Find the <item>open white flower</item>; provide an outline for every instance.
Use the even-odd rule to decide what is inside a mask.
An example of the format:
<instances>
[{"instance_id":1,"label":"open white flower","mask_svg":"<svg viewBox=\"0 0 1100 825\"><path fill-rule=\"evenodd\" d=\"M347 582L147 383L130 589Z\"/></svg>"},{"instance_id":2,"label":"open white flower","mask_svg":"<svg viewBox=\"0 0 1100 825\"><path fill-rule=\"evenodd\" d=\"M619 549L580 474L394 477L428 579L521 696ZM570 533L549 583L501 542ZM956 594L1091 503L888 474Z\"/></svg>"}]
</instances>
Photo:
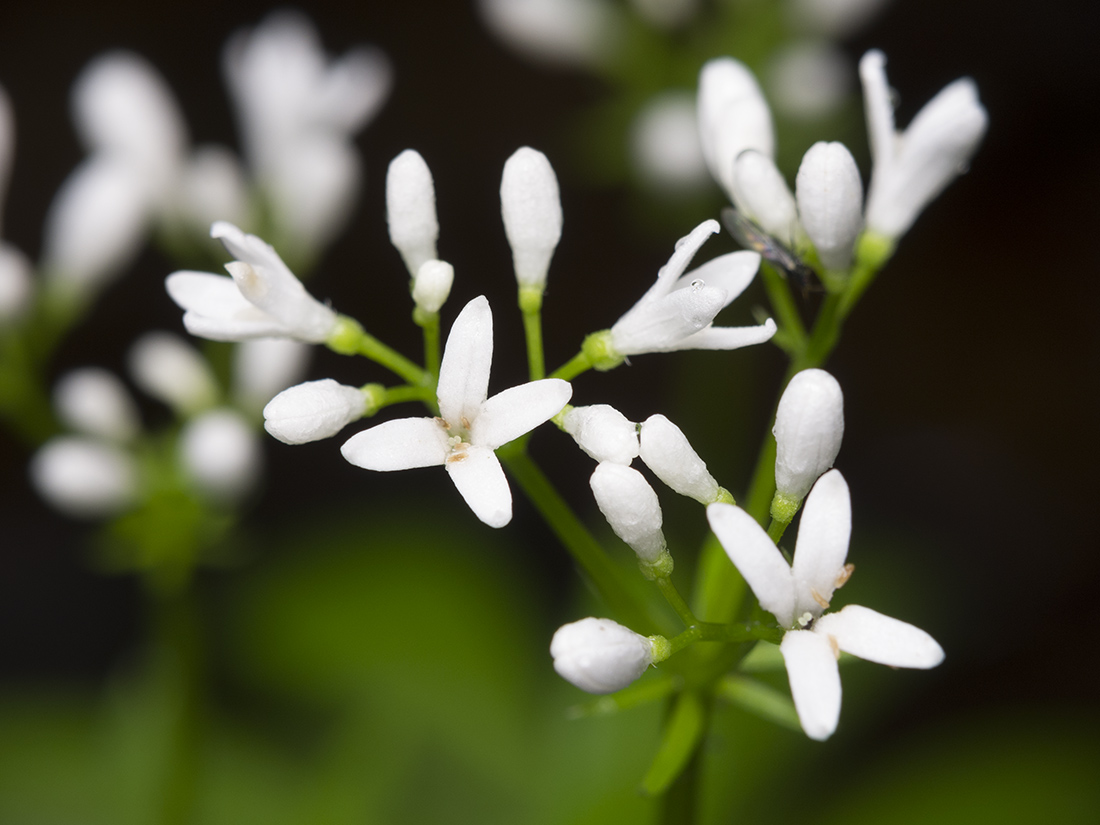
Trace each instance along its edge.
<instances>
[{"instance_id":1,"label":"open white flower","mask_svg":"<svg viewBox=\"0 0 1100 825\"><path fill-rule=\"evenodd\" d=\"M611 693L626 687L640 677L654 660L654 640L643 636L609 619L589 617L563 626L555 632L550 648L555 670L564 678L579 688L593 694Z\"/></svg>"},{"instance_id":2,"label":"open white flower","mask_svg":"<svg viewBox=\"0 0 1100 825\"><path fill-rule=\"evenodd\" d=\"M727 554L753 590L762 608L774 614L780 625L788 629L779 648L784 656L794 702L802 727L809 737L823 741L835 731L841 707L841 687L837 659L841 651L889 666L928 669L941 663L944 651L929 634L909 624L852 604L833 614L824 614L836 589L845 583L853 568L845 565L851 526L849 489L838 470L823 474L808 497L799 528L793 565L789 565L767 534L747 512L728 504L713 504L708 507L708 521Z\"/></svg>"},{"instance_id":3,"label":"open white flower","mask_svg":"<svg viewBox=\"0 0 1100 825\"><path fill-rule=\"evenodd\" d=\"M489 398L487 394L493 349L492 314L484 295L469 302L454 322L443 354L437 391L439 418L406 418L386 422L353 436L342 446L342 454L351 464L380 472L443 465L464 499L481 521L495 528L509 523L512 513L510 489L494 450L531 430L557 414L570 399L572 388L567 382L557 379L545 379L513 387Z\"/></svg>"},{"instance_id":4,"label":"open white flower","mask_svg":"<svg viewBox=\"0 0 1100 825\"><path fill-rule=\"evenodd\" d=\"M905 233L925 206L941 193L946 186L965 169L986 131L989 117L978 99L977 88L970 78L962 78L948 85L921 109L903 134L895 130L893 103L885 72L886 58L881 51L871 50L861 59L859 68L863 86L873 165L866 209L866 223L868 228L889 238L897 238Z\"/></svg>"},{"instance_id":5,"label":"open white flower","mask_svg":"<svg viewBox=\"0 0 1100 825\"><path fill-rule=\"evenodd\" d=\"M720 231L717 221L707 220L677 242L673 255L659 272L656 282L629 311L620 318L610 330L610 346L616 355L623 357L650 352L664 352L688 349L733 349L766 341L776 332L775 322L770 319L763 325L752 327L712 327L713 318L746 288L759 267L760 256L752 252L736 252L721 256L684 275L684 271L698 250L709 236Z\"/></svg>"},{"instance_id":6,"label":"open white flower","mask_svg":"<svg viewBox=\"0 0 1100 825\"><path fill-rule=\"evenodd\" d=\"M270 245L226 222L216 222L211 229L212 237L220 239L236 260L225 266L232 278L202 272L180 271L167 276L166 287L169 295L185 312L184 325L191 334L213 340L234 341L266 337L287 337L309 343L324 343L337 327L338 317L334 311L311 296Z\"/></svg>"}]
</instances>

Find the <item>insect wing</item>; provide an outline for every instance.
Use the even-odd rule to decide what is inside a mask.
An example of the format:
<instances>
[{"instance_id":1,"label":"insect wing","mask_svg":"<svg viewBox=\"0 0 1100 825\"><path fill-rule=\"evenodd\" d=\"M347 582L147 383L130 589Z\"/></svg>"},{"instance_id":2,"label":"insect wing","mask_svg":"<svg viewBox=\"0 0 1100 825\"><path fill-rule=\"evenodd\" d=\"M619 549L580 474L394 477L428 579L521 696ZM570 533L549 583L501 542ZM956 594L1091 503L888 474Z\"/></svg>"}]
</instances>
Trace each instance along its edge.
<instances>
[{"instance_id":1,"label":"insect wing","mask_svg":"<svg viewBox=\"0 0 1100 825\"><path fill-rule=\"evenodd\" d=\"M721 211L722 222L733 238L743 247L759 253L761 256L771 260L771 253L774 247L773 239L760 229L755 223L732 208L727 207Z\"/></svg>"}]
</instances>

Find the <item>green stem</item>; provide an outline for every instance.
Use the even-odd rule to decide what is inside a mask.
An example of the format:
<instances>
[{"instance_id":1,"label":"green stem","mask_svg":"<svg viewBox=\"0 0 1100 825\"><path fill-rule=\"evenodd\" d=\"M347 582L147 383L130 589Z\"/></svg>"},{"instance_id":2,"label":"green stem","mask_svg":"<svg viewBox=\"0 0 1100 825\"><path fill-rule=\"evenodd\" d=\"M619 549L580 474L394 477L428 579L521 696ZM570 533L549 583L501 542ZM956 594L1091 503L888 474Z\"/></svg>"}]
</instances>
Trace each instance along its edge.
<instances>
[{"instance_id":1,"label":"green stem","mask_svg":"<svg viewBox=\"0 0 1100 825\"><path fill-rule=\"evenodd\" d=\"M363 331L355 351L387 368L404 379L410 384L426 386L431 382L432 378L431 374L414 363L367 332Z\"/></svg>"},{"instance_id":2,"label":"green stem","mask_svg":"<svg viewBox=\"0 0 1100 825\"><path fill-rule=\"evenodd\" d=\"M545 369L541 325L541 313L537 310L534 311L524 311L522 315L525 333L530 381L538 380L545 377Z\"/></svg>"},{"instance_id":3,"label":"green stem","mask_svg":"<svg viewBox=\"0 0 1100 825\"><path fill-rule=\"evenodd\" d=\"M553 372L549 377L567 380L571 380L591 368L592 364L587 354L582 351L577 353L574 357Z\"/></svg>"},{"instance_id":4,"label":"green stem","mask_svg":"<svg viewBox=\"0 0 1100 825\"><path fill-rule=\"evenodd\" d=\"M778 544L786 528L789 524L789 522L783 522L773 518L767 530L768 536L772 539L773 543Z\"/></svg>"},{"instance_id":5,"label":"green stem","mask_svg":"<svg viewBox=\"0 0 1100 825\"><path fill-rule=\"evenodd\" d=\"M438 313L425 313L423 317L415 319L423 330L425 367L434 386L438 383L439 372L441 360L440 335L440 322Z\"/></svg>"},{"instance_id":6,"label":"green stem","mask_svg":"<svg viewBox=\"0 0 1100 825\"><path fill-rule=\"evenodd\" d=\"M662 594L686 626L690 627L698 624L698 620L671 580L668 576L660 576L654 580Z\"/></svg>"},{"instance_id":7,"label":"green stem","mask_svg":"<svg viewBox=\"0 0 1100 825\"><path fill-rule=\"evenodd\" d=\"M583 570L612 610L637 632L649 635L659 627L659 623L635 597L625 585L622 572L613 562L521 445L518 449L501 448L497 453L510 473L559 539Z\"/></svg>"},{"instance_id":8,"label":"green stem","mask_svg":"<svg viewBox=\"0 0 1100 825\"><path fill-rule=\"evenodd\" d=\"M793 346L798 350L805 347L808 335L796 305L788 283L770 264L762 263L760 271L763 275L763 282L774 312L783 330L787 333Z\"/></svg>"}]
</instances>

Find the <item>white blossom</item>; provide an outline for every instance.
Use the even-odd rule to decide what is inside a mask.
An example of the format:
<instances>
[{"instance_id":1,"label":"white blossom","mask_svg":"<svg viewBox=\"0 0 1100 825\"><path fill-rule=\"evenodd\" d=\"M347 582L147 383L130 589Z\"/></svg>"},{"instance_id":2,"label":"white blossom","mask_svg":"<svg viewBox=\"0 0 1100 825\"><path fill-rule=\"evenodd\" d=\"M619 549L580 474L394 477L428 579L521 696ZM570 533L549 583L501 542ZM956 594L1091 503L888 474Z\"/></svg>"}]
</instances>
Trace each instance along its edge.
<instances>
[{"instance_id":1,"label":"white blossom","mask_svg":"<svg viewBox=\"0 0 1100 825\"><path fill-rule=\"evenodd\" d=\"M854 70L850 60L838 46L828 41L818 40L805 40L793 43L776 51L767 65L764 76L770 99L776 111L791 118L806 121L819 120L836 112L846 100L853 84Z\"/></svg>"},{"instance_id":2,"label":"white blossom","mask_svg":"<svg viewBox=\"0 0 1100 825\"><path fill-rule=\"evenodd\" d=\"M795 198L772 158L756 150L746 150L739 155L733 166L733 201L740 213L757 223L764 231L785 243L792 243L800 240L802 232Z\"/></svg>"},{"instance_id":3,"label":"white blossom","mask_svg":"<svg viewBox=\"0 0 1100 825\"><path fill-rule=\"evenodd\" d=\"M627 465L640 453L637 425L629 420L620 412L609 405L596 405L572 407L561 418L563 430L573 437L580 448L588 455L599 462L610 462Z\"/></svg>"},{"instance_id":4,"label":"white blossom","mask_svg":"<svg viewBox=\"0 0 1100 825\"><path fill-rule=\"evenodd\" d=\"M469 302L456 318L447 341L441 365L437 391L439 418L408 418L389 421L352 436L342 447L342 454L351 464L380 472L443 465L457 489L478 518L491 527L502 527L512 519L511 495L505 475L494 450L529 431L558 413L570 399L571 386L560 379L544 379L513 387L489 398L487 394L493 349L492 312L483 295Z\"/></svg>"},{"instance_id":5,"label":"white blossom","mask_svg":"<svg viewBox=\"0 0 1100 825\"><path fill-rule=\"evenodd\" d=\"M175 334L157 331L145 334L132 345L128 357L131 376L138 387L151 396L173 408L180 415L191 415L214 404L218 396L218 387L210 366L196 350Z\"/></svg>"},{"instance_id":6,"label":"white blossom","mask_svg":"<svg viewBox=\"0 0 1100 825\"><path fill-rule=\"evenodd\" d=\"M707 238L718 231L717 221L709 220L701 224L689 235L677 242L675 251L669 261L659 272L656 282L628 312L622 316L610 330L610 345L618 356L689 349L731 349L767 341L777 328L771 319L759 327L715 327L711 325L715 315L741 293L755 275L760 259L756 253L741 252L724 255L685 275L684 270Z\"/></svg>"},{"instance_id":7,"label":"white blossom","mask_svg":"<svg viewBox=\"0 0 1100 825\"><path fill-rule=\"evenodd\" d=\"M562 212L558 182L552 166L544 154L529 147L523 147L515 151L505 163L500 189L501 208L507 239L512 250L515 275L520 287L532 287L541 291L544 287L550 262L561 236L562 226Z\"/></svg>"},{"instance_id":8,"label":"white blossom","mask_svg":"<svg viewBox=\"0 0 1100 825\"><path fill-rule=\"evenodd\" d=\"M330 437L336 434L348 424L361 418L366 412L366 397L360 388L340 384L332 379L321 379L300 384L286 389L273 398L264 408L265 428L271 435L287 444L301 444Z\"/></svg>"},{"instance_id":9,"label":"white blossom","mask_svg":"<svg viewBox=\"0 0 1100 825\"><path fill-rule=\"evenodd\" d=\"M420 267L413 281L412 296L417 307L425 312L437 314L449 296L454 281L454 269L449 263L438 260L430 260L424 262Z\"/></svg>"},{"instance_id":10,"label":"white blossom","mask_svg":"<svg viewBox=\"0 0 1100 825\"><path fill-rule=\"evenodd\" d=\"M777 447L775 470L777 493L792 502L801 501L820 476L832 467L840 448L844 432L843 393L837 380L823 369L807 369L799 372L791 379L778 404L773 432Z\"/></svg>"},{"instance_id":11,"label":"white blossom","mask_svg":"<svg viewBox=\"0 0 1100 825\"><path fill-rule=\"evenodd\" d=\"M789 565L767 534L747 512L728 504L713 504L708 507L708 521L730 558L752 589L762 608L774 614L779 624L787 630L780 646L788 673L793 700L803 728L809 737L823 741L835 731L841 706L841 688L837 661L840 651L894 667L931 668L943 661L943 649L923 630L863 607L850 605L835 613L825 615L836 589L844 584L853 569L845 565L851 526L850 500L847 485L838 470L823 474L808 497L798 532L793 564Z\"/></svg>"},{"instance_id":12,"label":"white blossom","mask_svg":"<svg viewBox=\"0 0 1100 825\"><path fill-rule=\"evenodd\" d=\"M556 64L601 65L614 49L620 36L622 23L615 7L606 0L479 0L478 7L484 22L493 33L510 47L535 60Z\"/></svg>"},{"instance_id":13,"label":"white blossom","mask_svg":"<svg viewBox=\"0 0 1100 825\"><path fill-rule=\"evenodd\" d=\"M34 291L31 263L22 252L11 244L0 240L0 326L21 318L29 307Z\"/></svg>"},{"instance_id":14,"label":"white blossom","mask_svg":"<svg viewBox=\"0 0 1100 825\"><path fill-rule=\"evenodd\" d=\"M667 91L659 94L647 101L635 117L630 130L630 143L632 160L644 180L654 188L675 193L699 189L710 180L709 174L700 143L697 110L694 95L686 91Z\"/></svg>"},{"instance_id":15,"label":"white blossom","mask_svg":"<svg viewBox=\"0 0 1100 825\"><path fill-rule=\"evenodd\" d=\"M53 390L53 404L62 422L71 429L108 441L127 442L136 437L141 429L139 412L133 399L121 381L114 373L99 367L87 367L68 372L59 379Z\"/></svg>"},{"instance_id":16,"label":"white blossom","mask_svg":"<svg viewBox=\"0 0 1100 825\"><path fill-rule=\"evenodd\" d=\"M233 396L241 408L247 411L259 411L279 392L302 381L306 373L312 348L298 341L282 338L258 338L240 342L234 349L233 360Z\"/></svg>"},{"instance_id":17,"label":"white blossom","mask_svg":"<svg viewBox=\"0 0 1100 825\"><path fill-rule=\"evenodd\" d=\"M589 617L563 626L556 631L550 646L556 672L578 688L593 694L607 694L624 688L639 678L654 660L653 641L609 619Z\"/></svg>"},{"instance_id":18,"label":"white blossom","mask_svg":"<svg viewBox=\"0 0 1100 825\"><path fill-rule=\"evenodd\" d=\"M414 150L408 149L399 154L389 165L386 180L386 207L390 241L400 253L411 276L415 277L423 263L438 258L436 245L439 233L434 185L430 170L422 156Z\"/></svg>"},{"instance_id":19,"label":"white blossom","mask_svg":"<svg viewBox=\"0 0 1100 825\"><path fill-rule=\"evenodd\" d=\"M248 185L238 157L226 147L215 144L203 144L194 150L181 169L172 207L174 215L195 231L205 232L215 221L224 220L234 224L246 225L252 222L252 211L249 202Z\"/></svg>"},{"instance_id":20,"label":"white blossom","mask_svg":"<svg viewBox=\"0 0 1100 825\"><path fill-rule=\"evenodd\" d=\"M885 56L877 49L865 54L860 63L873 166L866 208L866 221L868 228L889 238L898 238L907 231L921 211L957 176L965 170L985 133L988 123L987 113L979 101L976 85L969 77L958 80L944 88L920 110L904 133L898 133L895 128L892 98L885 72Z\"/></svg>"},{"instance_id":21,"label":"white blossom","mask_svg":"<svg viewBox=\"0 0 1100 825\"><path fill-rule=\"evenodd\" d=\"M853 33L869 21L890 0L789 0L787 6L790 16L795 24L818 32L832 39L840 40Z\"/></svg>"},{"instance_id":22,"label":"white blossom","mask_svg":"<svg viewBox=\"0 0 1100 825\"><path fill-rule=\"evenodd\" d=\"M704 157L714 179L722 185L731 199L734 195L733 166L740 154L747 150L755 150L769 157L774 157L775 140L770 111L754 76L746 66L730 57L710 60L702 69L699 77L698 100L699 133Z\"/></svg>"},{"instance_id":23,"label":"white blossom","mask_svg":"<svg viewBox=\"0 0 1100 825\"><path fill-rule=\"evenodd\" d=\"M838 142L817 142L805 153L796 178L796 194L801 222L806 234L813 243L822 264L826 270L841 271L847 270L851 263L855 243L862 229L862 184L855 160L845 146Z\"/></svg>"},{"instance_id":24,"label":"white blossom","mask_svg":"<svg viewBox=\"0 0 1100 825\"><path fill-rule=\"evenodd\" d=\"M658 414L649 417L640 427L640 453L642 460L662 482L681 495L687 496L707 505L718 499L721 489L715 479L708 471L705 463L691 446L683 432L665 416Z\"/></svg>"},{"instance_id":25,"label":"white blossom","mask_svg":"<svg viewBox=\"0 0 1100 825\"><path fill-rule=\"evenodd\" d=\"M67 515L84 518L99 518L116 514L133 503L138 493L138 469L131 455L117 446L87 437L64 436L51 439L32 457L29 468L31 480L38 493L50 504Z\"/></svg>"},{"instance_id":26,"label":"white blossom","mask_svg":"<svg viewBox=\"0 0 1100 825\"><path fill-rule=\"evenodd\" d=\"M600 510L617 536L630 546L642 561L652 564L660 562L667 554L667 545L662 530L662 513L656 493L639 472L627 466L611 462L600 462L590 478L590 485Z\"/></svg>"},{"instance_id":27,"label":"white blossom","mask_svg":"<svg viewBox=\"0 0 1100 825\"><path fill-rule=\"evenodd\" d=\"M222 408L204 412L187 423L180 434L179 449L181 465L192 481L206 493L218 498L237 499L252 489L260 476L262 461L262 452L256 433L246 420L235 410Z\"/></svg>"},{"instance_id":28,"label":"white blossom","mask_svg":"<svg viewBox=\"0 0 1100 825\"><path fill-rule=\"evenodd\" d=\"M183 271L167 276L166 287L169 295L185 311L184 324L191 334L215 340L238 341L251 338L286 337L309 343L323 343L333 333L339 318L334 311L311 296L270 245L226 222L217 222L211 229L212 237L220 239L235 260L225 266L231 278L208 273Z\"/></svg>"}]
</instances>

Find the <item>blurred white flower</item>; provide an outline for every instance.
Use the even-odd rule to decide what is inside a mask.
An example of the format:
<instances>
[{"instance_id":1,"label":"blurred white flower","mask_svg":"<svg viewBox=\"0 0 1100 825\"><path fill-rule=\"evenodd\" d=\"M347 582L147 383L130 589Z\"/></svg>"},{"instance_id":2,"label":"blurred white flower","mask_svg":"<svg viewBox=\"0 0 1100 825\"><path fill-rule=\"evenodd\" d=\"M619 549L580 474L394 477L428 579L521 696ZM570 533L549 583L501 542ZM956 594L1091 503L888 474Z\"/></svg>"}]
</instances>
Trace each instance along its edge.
<instances>
[{"instance_id":1,"label":"blurred white flower","mask_svg":"<svg viewBox=\"0 0 1100 825\"><path fill-rule=\"evenodd\" d=\"M192 231L205 233L214 222L221 220L240 225L249 225L252 221L247 182L239 160L235 154L226 147L215 144L205 144L196 148L183 166L172 207L175 217L183 221Z\"/></svg>"},{"instance_id":2,"label":"blurred white flower","mask_svg":"<svg viewBox=\"0 0 1100 825\"><path fill-rule=\"evenodd\" d=\"M796 25L819 33L836 40L842 39L853 33L869 21L889 0L788 0L788 15Z\"/></svg>"},{"instance_id":3,"label":"blurred white flower","mask_svg":"<svg viewBox=\"0 0 1100 825\"><path fill-rule=\"evenodd\" d=\"M136 437L141 429L140 415L133 399L121 381L114 373L99 367L87 367L70 371L62 376L55 385L53 393L53 405L62 423L75 431L109 441L126 442Z\"/></svg>"},{"instance_id":4,"label":"blurred white flower","mask_svg":"<svg viewBox=\"0 0 1100 825\"><path fill-rule=\"evenodd\" d=\"M544 379L513 387L488 399L487 394L493 349L492 312L484 295L469 302L455 320L444 351L437 389L440 418L408 418L389 421L352 436L342 447L342 455L353 465L379 472L442 465L474 514L490 527L502 527L510 521L512 513L510 489L494 450L537 427L559 412L570 399L571 386L560 379Z\"/></svg>"},{"instance_id":5,"label":"blurred white flower","mask_svg":"<svg viewBox=\"0 0 1100 825\"><path fill-rule=\"evenodd\" d=\"M505 164L500 188L501 210L507 238L512 251L515 276L520 287L534 288L541 292L544 288L550 262L561 236L563 219L558 182L552 166L544 154L529 147L521 147L509 157Z\"/></svg>"},{"instance_id":6,"label":"blurred white flower","mask_svg":"<svg viewBox=\"0 0 1100 825\"><path fill-rule=\"evenodd\" d=\"M636 633L609 619L591 617L562 626L555 632L550 648L556 672L578 688L593 694L607 694L624 688L639 678L654 660L653 640Z\"/></svg>"},{"instance_id":7,"label":"blurred white flower","mask_svg":"<svg viewBox=\"0 0 1100 825\"><path fill-rule=\"evenodd\" d=\"M11 244L0 240L0 326L18 319L23 316L29 306L34 290L31 264L23 253Z\"/></svg>"},{"instance_id":8,"label":"blurred white flower","mask_svg":"<svg viewBox=\"0 0 1100 825\"><path fill-rule=\"evenodd\" d=\"M620 37L622 24L618 10L606 0L479 0L478 7L485 25L505 44L531 59L553 64L592 66L600 65L615 48Z\"/></svg>"},{"instance_id":9,"label":"blurred white flower","mask_svg":"<svg viewBox=\"0 0 1100 825\"><path fill-rule=\"evenodd\" d=\"M136 498L138 491L138 470L133 458L119 447L90 438L67 436L51 439L32 456L29 468L32 484L40 495L55 508L68 515L83 518L98 518L112 515L128 507Z\"/></svg>"},{"instance_id":10,"label":"blurred white flower","mask_svg":"<svg viewBox=\"0 0 1100 825\"><path fill-rule=\"evenodd\" d=\"M656 189L672 193L692 191L702 188L710 179L700 142L697 111L694 96L690 92L670 91L653 96L637 114L631 127L630 142L632 159L644 181Z\"/></svg>"},{"instance_id":11,"label":"blurred white flower","mask_svg":"<svg viewBox=\"0 0 1100 825\"><path fill-rule=\"evenodd\" d=\"M342 385L331 378L306 382L286 389L273 398L264 408L265 428L272 436L287 444L297 445L330 437L336 434L348 424L360 419L366 411L367 400L362 390L352 386Z\"/></svg>"},{"instance_id":12,"label":"blurred white flower","mask_svg":"<svg viewBox=\"0 0 1100 825\"><path fill-rule=\"evenodd\" d=\"M240 342L234 349L233 382L234 398L243 410L259 412L276 394L289 387L302 381L305 376L312 350L310 346L294 340L283 338L258 338Z\"/></svg>"},{"instance_id":13,"label":"blurred white flower","mask_svg":"<svg viewBox=\"0 0 1100 825\"><path fill-rule=\"evenodd\" d=\"M421 155L414 150L407 149L394 158L388 167L386 181L386 207L390 241L400 253L411 276L415 277L423 263L437 258L437 243L439 232L433 179L429 168Z\"/></svg>"},{"instance_id":14,"label":"blurred white flower","mask_svg":"<svg viewBox=\"0 0 1100 825\"><path fill-rule=\"evenodd\" d=\"M828 41L811 40L792 43L779 49L769 61L763 75L769 97L776 111L793 119L808 121L817 120L835 113L844 102L853 85L854 71L851 61L840 48Z\"/></svg>"},{"instance_id":15,"label":"blurred white flower","mask_svg":"<svg viewBox=\"0 0 1100 825\"><path fill-rule=\"evenodd\" d=\"M216 498L237 499L250 491L259 479L262 466L262 453L257 433L237 411L223 408L207 411L188 421L181 432L178 446L181 464L185 472L202 491Z\"/></svg>"},{"instance_id":16,"label":"blurred white flower","mask_svg":"<svg viewBox=\"0 0 1100 825\"><path fill-rule=\"evenodd\" d=\"M928 634L914 626L852 604L833 614L824 614L836 589L846 582L853 568L845 565L851 526L851 511L848 487L838 470L823 474L809 496L800 522L793 564L789 564L764 530L743 510L728 504L712 504L707 508L710 525L732 561L756 595L761 607L774 614L779 624L787 630L780 646L788 674L793 700L806 735L818 740L825 740L836 730L841 706L841 688L837 659L841 651L893 667L932 668L943 660L943 650Z\"/></svg>"},{"instance_id":17,"label":"blurred white flower","mask_svg":"<svg viewBox=\"0 0 1100 825\"><path fill-rule=\"evenodd\" d=\"M173 408L179 415L189 416L216 403L218 396L218 387L208 362L192 347L174 333L156 331L147 333L131 345L128 359L130 372L135 384L149 395Z\"/></svg>"}]
</instances>

